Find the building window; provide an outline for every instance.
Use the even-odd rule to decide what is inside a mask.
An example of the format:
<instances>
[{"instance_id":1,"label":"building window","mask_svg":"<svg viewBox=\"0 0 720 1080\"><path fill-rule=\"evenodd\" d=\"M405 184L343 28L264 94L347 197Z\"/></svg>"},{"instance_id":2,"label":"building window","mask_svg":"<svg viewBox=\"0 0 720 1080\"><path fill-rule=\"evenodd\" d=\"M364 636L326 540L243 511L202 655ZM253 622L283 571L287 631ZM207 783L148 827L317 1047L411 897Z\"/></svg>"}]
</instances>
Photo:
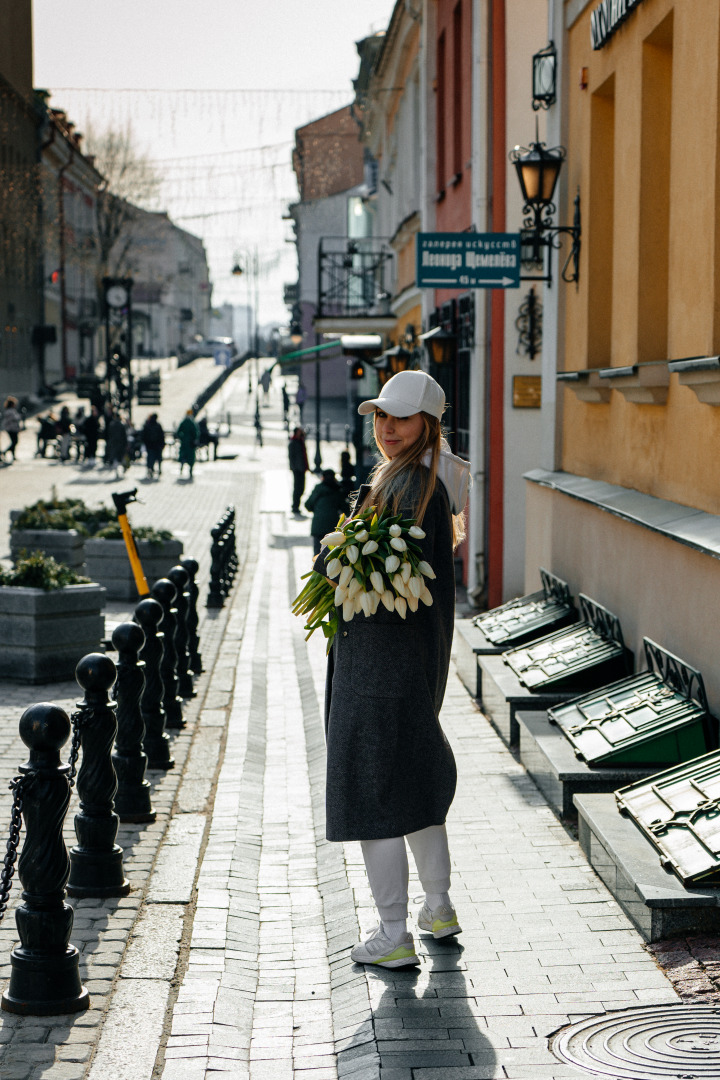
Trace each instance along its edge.
<instances>
[{"instance_id":1,"label":"building window","mask_svg":"<svg viewBox=\"0 0 720 1080\"><path fill-rule=\"evenodd\" d=\"M446 177L445 142L446 120L446 38L444 29L439 36L437 47L437 94L436 98L437 112L436 134L437 146L437 189L438 193L444 192Z\"/></svg>"},{"instance_id":2,"label":"building window","mask_svg":"<svg viewBox=\"0 0 720 1080\"><path fill-rule=\"evenodd\" d=\"M462 75L462 0L458 0L453 11L453 171L454 175L453 179L457 182L462 177L463 171L462 149L463 131L463 103L464 99Z\"/></svg>"}]
</instances>

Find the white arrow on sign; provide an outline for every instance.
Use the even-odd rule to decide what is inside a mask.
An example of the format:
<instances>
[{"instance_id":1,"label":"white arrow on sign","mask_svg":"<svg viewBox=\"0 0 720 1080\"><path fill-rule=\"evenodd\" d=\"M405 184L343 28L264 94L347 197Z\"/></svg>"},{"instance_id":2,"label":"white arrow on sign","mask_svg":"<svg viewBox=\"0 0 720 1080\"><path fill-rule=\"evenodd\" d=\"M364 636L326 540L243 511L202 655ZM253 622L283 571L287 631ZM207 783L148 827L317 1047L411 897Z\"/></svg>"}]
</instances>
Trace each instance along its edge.
<instances>
[{"instance_id":1,"label":"white arrow on sign","mask_svg":"<svg viewBox=\"0 0 720 1080\"><path fill-rule=\"evenodd\" d=\"M485 285L483 284L498 286L502 287L511 286L515 283L513 278L503 277L504 278L478 279L474 279L471 284L478 285ZM424 278L425 284L435 284L450 287L455 287L449 278L436 279Z\"/></svg>"}]
</instances>

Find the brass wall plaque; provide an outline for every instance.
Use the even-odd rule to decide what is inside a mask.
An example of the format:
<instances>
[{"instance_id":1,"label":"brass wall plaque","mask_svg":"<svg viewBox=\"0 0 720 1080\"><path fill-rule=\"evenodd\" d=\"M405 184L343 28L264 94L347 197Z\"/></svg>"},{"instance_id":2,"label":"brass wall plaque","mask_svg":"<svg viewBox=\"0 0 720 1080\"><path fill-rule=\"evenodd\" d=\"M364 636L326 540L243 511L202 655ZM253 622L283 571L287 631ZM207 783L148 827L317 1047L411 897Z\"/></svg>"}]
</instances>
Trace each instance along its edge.
<instances>
[{"instance_id":1,"label":"brass wall plaque","mask_svg":"<svg viewBox=\"0 0 720 1080\"><path fill-rule=\"evenodd\" d=\"M541 375L514 375L513 380L513 408L541 408Z\"/></svg>"}]
</instances>

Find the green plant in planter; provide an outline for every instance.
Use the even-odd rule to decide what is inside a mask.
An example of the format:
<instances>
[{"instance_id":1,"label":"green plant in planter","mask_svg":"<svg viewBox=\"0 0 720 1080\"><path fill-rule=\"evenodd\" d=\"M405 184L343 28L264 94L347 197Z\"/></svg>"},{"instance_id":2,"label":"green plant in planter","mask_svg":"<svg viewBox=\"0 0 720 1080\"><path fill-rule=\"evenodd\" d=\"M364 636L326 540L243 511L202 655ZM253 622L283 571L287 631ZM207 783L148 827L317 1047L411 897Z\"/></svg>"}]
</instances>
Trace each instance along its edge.
<instances>
[{"instance_id":1,"label":"green plant in planter","mask_svg":"<svg viewBox=\"0 0 720 1080\"><path fill-rule=\"evenodd\" d=\"M14 568L9 570L0 569L0 586L40 588L46 591L53 591L70 585L90 583L90 579L76 574L72 569L40 551L35 551L29 554L23 550Z\"/></svg>"},{"instance_id":2,"label":"green plant in planter","mask_svg":"<svg viewBox=\"0 0 720 1080\"><path fill-rule=\"evenodd\" d=\"M164 529L159 530L151 526L133 527L133 535L136 541L141 540L148 541L151 545L159 547L165 542L175 539L173 533ZM119 522L113 521L94 533L94 539L123 540L122 531Z\"/></svg>"},{"instance_id":3,"label":"green plant in planter","mask_svg":"<svg viewBox=\"0 0 720 1080\"><path fill-rule=\"evenodd\" d=\"M83 536L92 536L114 517L114 511L106 506L89 507L80 499L68 499L60 500L54 497L49 500L40 500L22 510L11 526L12 530L34 529L67 531L74 529Z\"/></svg>"}]
</instances>

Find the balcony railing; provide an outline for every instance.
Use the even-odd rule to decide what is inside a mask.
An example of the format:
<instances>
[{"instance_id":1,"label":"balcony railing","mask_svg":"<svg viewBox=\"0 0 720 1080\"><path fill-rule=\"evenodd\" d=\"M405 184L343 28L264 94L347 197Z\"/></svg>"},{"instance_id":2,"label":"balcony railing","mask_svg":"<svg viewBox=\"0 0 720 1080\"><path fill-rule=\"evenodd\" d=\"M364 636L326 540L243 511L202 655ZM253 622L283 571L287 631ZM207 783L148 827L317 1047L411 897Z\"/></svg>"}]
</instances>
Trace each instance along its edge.
<instances>
[{"instance_id":1,"label":"balcony railing","mask_svg":"<svg viewBox=\"0 0 720 1080\"><path fill-rule=\"evenodd\" d=\"M317 318L367 318L389 316L394 269L394 253L385 240L378 238L323 237L319 242L318 259L318 297Z\"/></svg>"}]
</instances>

